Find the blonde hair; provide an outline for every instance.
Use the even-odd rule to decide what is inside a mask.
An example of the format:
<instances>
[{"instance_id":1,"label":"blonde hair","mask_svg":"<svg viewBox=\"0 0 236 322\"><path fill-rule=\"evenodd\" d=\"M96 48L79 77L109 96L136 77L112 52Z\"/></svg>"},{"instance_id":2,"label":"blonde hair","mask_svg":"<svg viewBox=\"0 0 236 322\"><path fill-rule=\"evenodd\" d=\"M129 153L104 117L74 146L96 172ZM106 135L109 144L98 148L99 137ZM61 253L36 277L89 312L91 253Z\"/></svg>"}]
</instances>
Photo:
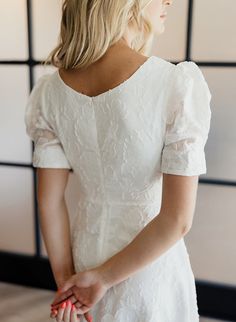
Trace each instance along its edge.
<instances>
[{"instance_id":1,"label":"blonde hair","mask_svg":"<svg viewBox=\"0 0 236 322\"><path fill-rule=\"evenodd\" d=\"M150 49L153 33L152 25L143 10L152 0L64 0L62 6L62 14L59 39L58 44L50 53L43 63L44 66L49 63L58 68L70 69L75 68L84 68L96 61L106 53L107 49L122 38L128 25L135 29L135 35L131 43L131 48L140 53L145 55Z\"/></svg>"}]
</instances>

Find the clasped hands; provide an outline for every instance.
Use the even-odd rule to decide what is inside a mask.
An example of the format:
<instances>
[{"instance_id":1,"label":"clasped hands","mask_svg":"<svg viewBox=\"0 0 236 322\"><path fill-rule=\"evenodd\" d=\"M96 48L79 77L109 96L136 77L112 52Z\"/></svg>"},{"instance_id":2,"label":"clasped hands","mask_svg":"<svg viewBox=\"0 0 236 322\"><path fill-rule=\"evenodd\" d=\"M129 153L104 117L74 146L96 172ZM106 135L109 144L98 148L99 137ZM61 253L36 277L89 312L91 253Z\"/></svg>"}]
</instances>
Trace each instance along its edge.
<instances>
[{"instance_id":1,"label":"clasped hands","mask_svg":"<svg viewBox=\"0 0 236 322\"><path fill-rule=\"evenodd\" d=\"M102 272L99 268L96 268L77 273L73 275L62 285L58 291L54 300L51 305L51 318L56 318L57 322L81 322L79 315L84 315L84 316L88 322L92 322L92 318L89 314L89 310L102 298L110 287L105 281Z\"/></svg>"}]
</instances>

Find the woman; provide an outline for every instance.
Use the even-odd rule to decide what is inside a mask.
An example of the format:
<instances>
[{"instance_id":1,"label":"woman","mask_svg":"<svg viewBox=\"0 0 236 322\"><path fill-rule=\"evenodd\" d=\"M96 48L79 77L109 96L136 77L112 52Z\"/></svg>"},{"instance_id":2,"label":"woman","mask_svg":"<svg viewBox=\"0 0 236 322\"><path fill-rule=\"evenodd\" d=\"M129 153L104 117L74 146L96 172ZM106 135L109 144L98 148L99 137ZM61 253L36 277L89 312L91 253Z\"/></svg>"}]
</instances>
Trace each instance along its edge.
<instances>
[{"instance_id":1,"label":"woman","mask_svg":"<svg viewBox=\"0 0 236 322\"><path fill-rule=\"evenodd\" d=\"M42 76L35 85L29 97L25 115L27 133L34 142L33 166L38 168L38 199L41 227L50 262L57 285L61 290L56 295L51 316L60 321L71 322L89 320L89 314L98 322L199 322L195 283L184 238L191 228L195 206L199 175L207 172L204 150L210 127L211 112L210 107L211 93L200 69L194 62L185 61L175 65L156 56L146 56L154 35L164 32L164 15L170 2L166 0L94 0L86 1L68 0L63 2L60 42L48 59L59 69L53 73ZM78 208L70 229L64 195L70 168L74 172L79 184Z\"/></svg>"}]
</instances>

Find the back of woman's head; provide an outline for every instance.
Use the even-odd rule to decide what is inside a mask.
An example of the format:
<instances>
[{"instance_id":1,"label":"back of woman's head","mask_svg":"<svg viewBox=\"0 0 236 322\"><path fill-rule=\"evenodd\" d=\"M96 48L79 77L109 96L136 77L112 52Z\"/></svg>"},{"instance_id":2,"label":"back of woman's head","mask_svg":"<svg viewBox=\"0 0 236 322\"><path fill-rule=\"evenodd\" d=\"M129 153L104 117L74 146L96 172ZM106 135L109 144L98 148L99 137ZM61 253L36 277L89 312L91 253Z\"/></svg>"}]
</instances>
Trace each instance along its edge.
<instances>
[{"instance_id":1,"label":"back of woman's head","mask_svg":"<svg viewBox=\"0 0 236 322\"><path fill-rule=\"evenodd\" d=\"M62 6L62 12L60 32L58 45L51 52L44 63L50 63L56 67L68 69L75 68L82 68L86 67L100 58L106 53L107 49L121 39L127 29L131 27L135 32L131 42L131 48L142 54L146 54L149 49L150 44L153 34L152 26L145 14L143 10L150 0L64 0Z\"/></svg>"}]
</instances>

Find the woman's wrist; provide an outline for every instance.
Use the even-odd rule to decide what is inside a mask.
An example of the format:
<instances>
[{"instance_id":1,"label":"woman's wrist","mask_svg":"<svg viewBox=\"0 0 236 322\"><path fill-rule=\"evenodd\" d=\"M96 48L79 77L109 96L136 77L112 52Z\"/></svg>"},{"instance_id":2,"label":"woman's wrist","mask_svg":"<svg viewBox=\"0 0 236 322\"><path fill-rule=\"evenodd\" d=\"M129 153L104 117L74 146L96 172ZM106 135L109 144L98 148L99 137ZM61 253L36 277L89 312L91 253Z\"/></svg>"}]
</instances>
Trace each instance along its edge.
<instances>
[{"instance_id":1,"label":"woman's wrist","mask_svg":"<svg viewBox=\"0 0 236 322\"><path fill-rule=\"evenodd\" d=\"M56 284L58 289L62 287L61 286L65 283L66 280L70 278L70 277L76 273L75 271L71 271L70 273L64 274L61 276L56 278Z\"/></svg>"},{"instance_id":2,"label":"woman's wrist","mask_svg":"<svg viewBox=\"0 0 236 322\"><path fill-rule=\"evenodd\" d=\"M102 282L104 286L108 289L112 287L113 285L113 280L111 272L112 271L110 267L110 262L107 261L107 262L103 264L96 268L97 271L100 276Z\"/></svg>"}]
</instances>

